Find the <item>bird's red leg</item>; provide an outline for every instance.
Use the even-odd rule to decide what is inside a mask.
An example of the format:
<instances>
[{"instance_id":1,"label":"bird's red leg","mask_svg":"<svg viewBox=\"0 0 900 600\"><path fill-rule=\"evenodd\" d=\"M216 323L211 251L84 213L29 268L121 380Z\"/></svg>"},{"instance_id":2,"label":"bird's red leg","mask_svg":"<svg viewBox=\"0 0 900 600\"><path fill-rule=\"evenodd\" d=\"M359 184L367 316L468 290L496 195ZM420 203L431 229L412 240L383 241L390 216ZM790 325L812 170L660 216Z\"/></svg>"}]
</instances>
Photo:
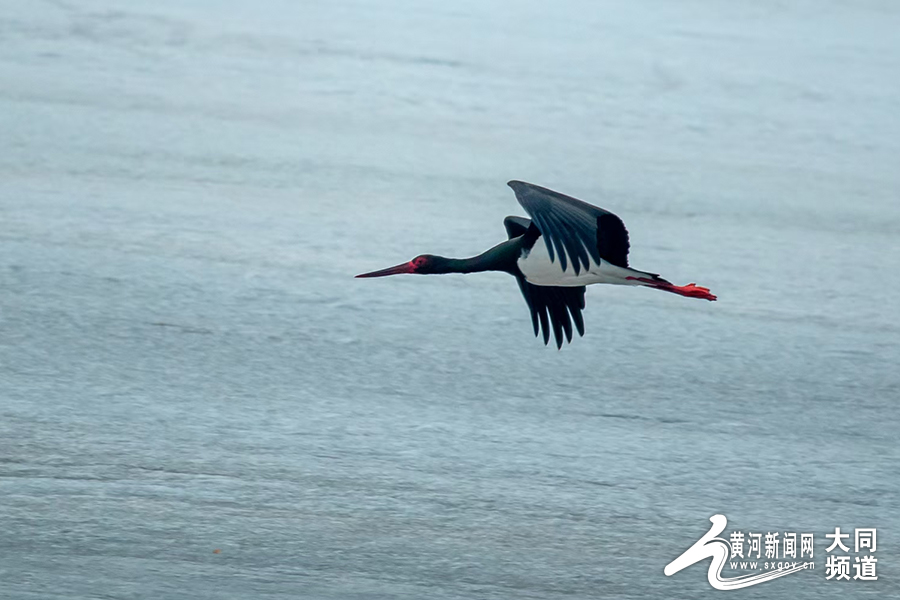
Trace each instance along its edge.
<instances>
[{"instance_id":1,"label":"bird's red leg","mask_svg":"<svg viewBox=\"0 0 900 600\"><path fill-rule=\"evenodd\" d=\"M708 288L697 286L694 282L684 286L677 286L667 282L657 281L651 279L639 277L628 277L629 280L636 280L654 288L684 296L705 299L712 301L718 300L716 296L710 293Z\"/></svg>"}]
</instances>

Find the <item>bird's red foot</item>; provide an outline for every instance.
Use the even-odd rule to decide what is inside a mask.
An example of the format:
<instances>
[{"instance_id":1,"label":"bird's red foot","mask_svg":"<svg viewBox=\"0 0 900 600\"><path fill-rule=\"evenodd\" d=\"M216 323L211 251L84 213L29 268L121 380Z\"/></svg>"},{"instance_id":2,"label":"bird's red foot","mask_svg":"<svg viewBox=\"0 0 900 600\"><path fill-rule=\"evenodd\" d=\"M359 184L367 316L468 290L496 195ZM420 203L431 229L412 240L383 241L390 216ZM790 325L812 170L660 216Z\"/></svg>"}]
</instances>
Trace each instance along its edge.
<instances>
[{"instance_id":1,"label":"bird's red foot","mask_svg":"<svg viewBox=\"0 0 900 600\"><path fill-rule=\"evenodd\" d=\"M674 293L684 296L705 299L712 301L718 300L716 296L710 293L708 288L698 286L694 283L691 283L685 286L676 286L672 285L668 288L661 288Z\"/></svg>"},{"instance_id":2,"label":"bird's red foot","mask_svg":"<svg viewBox=\"0 0 900 600\"><path fill-rule=\"evenodd\" d=\"M711 301L717 300L716 296L710 293L708 288L698 286L694 283L690 283L684 286L677 286L667 282L657 281L645 278L636 278L628 277L628 279L635 279L655 288L688 297L692 297L704 299Z\"/></svg>"}]
</instances>

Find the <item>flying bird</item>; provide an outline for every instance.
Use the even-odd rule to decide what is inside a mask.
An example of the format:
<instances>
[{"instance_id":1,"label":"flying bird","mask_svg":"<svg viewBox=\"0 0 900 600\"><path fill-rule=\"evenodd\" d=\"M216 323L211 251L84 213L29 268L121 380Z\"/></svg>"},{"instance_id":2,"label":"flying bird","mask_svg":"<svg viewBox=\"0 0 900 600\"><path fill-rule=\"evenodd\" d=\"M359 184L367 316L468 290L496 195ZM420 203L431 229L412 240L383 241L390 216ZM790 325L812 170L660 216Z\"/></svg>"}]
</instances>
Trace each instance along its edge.
<instances>
[{"instance_id":1,"label":"flying bird","mask_svg":"<svg viewBox=\"0 0 900 600\"><path fill-rule=\"evenodd\" d=\"M426 254L394 267L358 275L358 279L401 274L436 274L499 271L515 276L530 311L535 337L542 333L545 345L549 343L551 326L558 349L563 345L563 334L568 342L572 341L573 323L580 336L584 335L585 286L597 283L648 287L685 296L713 301L717 299L708 289L692 283L679 287L655 274L628 267L629 235L621 219L611 212L540 186L514 180L507 183L515 193L518 201L532 219L510 215L503 220L509 239L473 258L458 259Z\"/></svg>"}]
</instances>

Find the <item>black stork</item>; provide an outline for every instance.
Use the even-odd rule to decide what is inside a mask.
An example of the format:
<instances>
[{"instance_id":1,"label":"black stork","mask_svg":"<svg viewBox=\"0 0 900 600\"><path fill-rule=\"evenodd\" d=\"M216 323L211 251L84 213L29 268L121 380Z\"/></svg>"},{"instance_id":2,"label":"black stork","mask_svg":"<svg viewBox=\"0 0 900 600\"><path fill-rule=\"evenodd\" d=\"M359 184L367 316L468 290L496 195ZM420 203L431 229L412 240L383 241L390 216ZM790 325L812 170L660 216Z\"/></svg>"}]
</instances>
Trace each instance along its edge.
<instances>
[{"instance_id":1,"label":"black stork","mask_svg":"<svg viewBox=\"0 0 900 600\"><path fill-rule=\"evenodd\" d=\"M580 336L585 334L581 311L585 308L585 285L600 283L649 287L685 296L715 301L716 297L706 288L694 285L677 286L655 274L628 268L629 237L622 220L612 213L579 200L536 185L514 180L508 183L515 193L518 201L532 219L508 215L504 220L508 240L472 258L458 259L432 255L420 255L408 262L382 270L356 275L360 278L405 274L436 274L499 271L509 273L515 277L530 310L535 336L542 332L545 344L549 343L551 325L557 346L561 348L564 334L569 343L572 339L572 321Z\"/></svg>"}]
</instances>

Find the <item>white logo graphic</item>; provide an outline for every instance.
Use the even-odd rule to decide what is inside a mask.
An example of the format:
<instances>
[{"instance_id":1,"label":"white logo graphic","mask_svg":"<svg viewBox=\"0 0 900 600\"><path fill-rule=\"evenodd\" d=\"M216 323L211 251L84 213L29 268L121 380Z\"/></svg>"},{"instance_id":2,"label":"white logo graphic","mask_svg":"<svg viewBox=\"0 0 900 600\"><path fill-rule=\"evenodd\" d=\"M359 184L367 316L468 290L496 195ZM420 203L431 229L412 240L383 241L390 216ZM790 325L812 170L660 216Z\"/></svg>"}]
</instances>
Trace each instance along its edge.
<instances>
[{"instance_id":1,"label":"white logo graphic","mask_svg":"<svg viewBox=\"0 0 900 600\"><path fill-rule=\"evenodd\" d=\"M719 590L731 590L752 586L806 569L809 563L781 562L771 570L761 573L722 578L721 573L732 553L733 545L718 536L725 529L727 522L725 515L715 515L709 518L713 525L709 531L680 556L665 567L664 572L666 576L670 576L690 566L707 558L712 558L708 572L708 579L711 586ZM772 550L777 551L776 534L766 540L767 557ZM759 534L751 534L754 538L755 546L750 546L759 553Z\"/></svg>"}]
</instances>

